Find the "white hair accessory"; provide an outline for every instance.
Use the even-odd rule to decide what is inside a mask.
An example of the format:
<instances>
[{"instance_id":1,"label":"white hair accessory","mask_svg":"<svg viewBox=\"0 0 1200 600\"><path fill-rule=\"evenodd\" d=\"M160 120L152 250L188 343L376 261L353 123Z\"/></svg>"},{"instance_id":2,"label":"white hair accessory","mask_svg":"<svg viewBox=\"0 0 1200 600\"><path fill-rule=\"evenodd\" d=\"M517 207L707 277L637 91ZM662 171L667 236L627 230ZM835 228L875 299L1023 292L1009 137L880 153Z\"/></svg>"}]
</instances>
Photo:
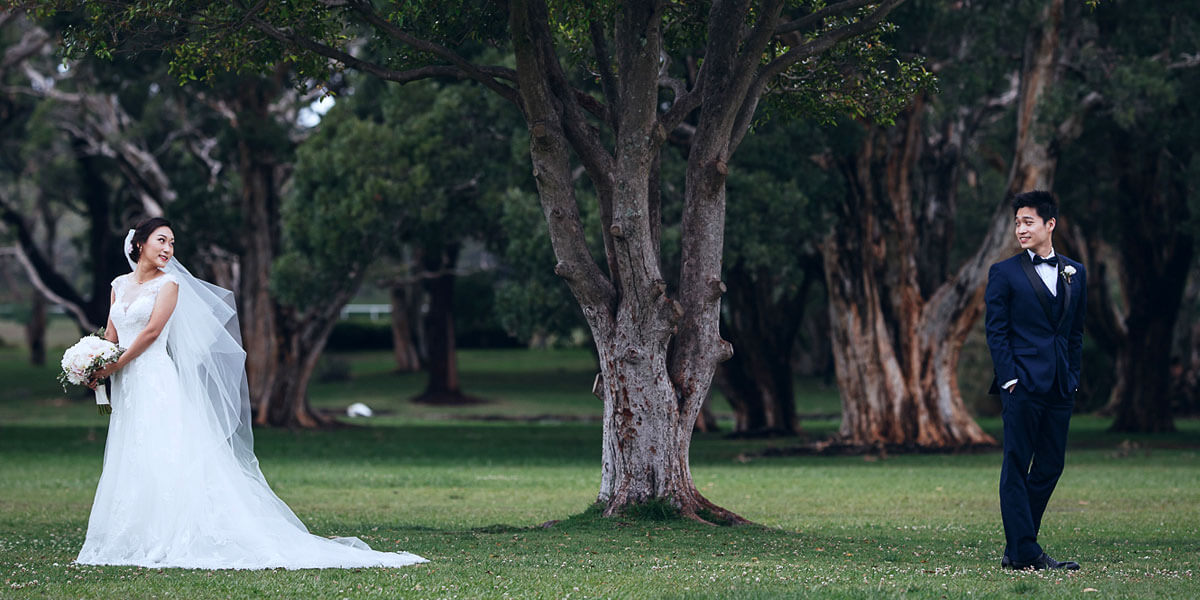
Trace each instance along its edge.
<instances>
[{"instance_id":1,"label":"white hair accessory","mask_svg":"<svg viewBox=\"0 0 1200 600\"><path fill-rule=\"evenodd\" d=\"M125 238L123 247L124 249L124 255L131 269L132 270L136 271L136 262L130 257L133 250L132 240L135 234L135 229L130 229Z\"/></svg>"}]
</instances>

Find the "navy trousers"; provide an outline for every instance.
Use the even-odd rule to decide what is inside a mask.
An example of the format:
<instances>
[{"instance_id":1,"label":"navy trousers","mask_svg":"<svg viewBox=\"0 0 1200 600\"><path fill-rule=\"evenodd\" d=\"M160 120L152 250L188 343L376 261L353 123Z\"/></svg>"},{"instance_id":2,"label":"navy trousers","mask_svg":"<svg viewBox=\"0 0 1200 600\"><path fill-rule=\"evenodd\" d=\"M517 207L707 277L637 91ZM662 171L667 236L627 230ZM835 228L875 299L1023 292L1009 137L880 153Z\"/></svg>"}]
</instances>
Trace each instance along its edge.
<instances>
[{"instance_id":1,"label":"navy trousers","mask_svg":"<svg viewBox=\"0 0 1200 600\"><path fill-rule=\"evenodd\" d=\"M1005 554L1017 565L1025 565L1037 559L1043 551L1037 540L1043 514L1064 467L1064 458L1068 428L1073 406L1073 398L1063 396L1057 384L1045 395L1031 394L1018 381L1012 393L1002 391L1003 413L1003 459L999 491L1002 517L1006 540Z\"/></svg>"}]
</instances>

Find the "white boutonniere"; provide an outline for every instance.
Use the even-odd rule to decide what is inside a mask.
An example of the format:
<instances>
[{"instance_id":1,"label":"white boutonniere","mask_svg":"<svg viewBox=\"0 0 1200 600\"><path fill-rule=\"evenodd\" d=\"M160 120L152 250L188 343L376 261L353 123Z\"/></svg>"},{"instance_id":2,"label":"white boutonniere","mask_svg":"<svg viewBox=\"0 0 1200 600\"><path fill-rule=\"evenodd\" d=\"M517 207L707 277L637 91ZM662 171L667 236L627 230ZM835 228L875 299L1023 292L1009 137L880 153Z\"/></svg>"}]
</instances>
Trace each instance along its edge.
<instances>
[{"instance_id":1,"label":"white boutonniere","mask_svg":"<svg viewBox=\"0 0 1200 600\"><path fill-rule=\"evenodd\" d=\"M1072 276L1076 273L1076 269L1070 265L1066 265L1063 269L1062 274L1069 286L1072 282Z\"/></svg>"}]
</instances>

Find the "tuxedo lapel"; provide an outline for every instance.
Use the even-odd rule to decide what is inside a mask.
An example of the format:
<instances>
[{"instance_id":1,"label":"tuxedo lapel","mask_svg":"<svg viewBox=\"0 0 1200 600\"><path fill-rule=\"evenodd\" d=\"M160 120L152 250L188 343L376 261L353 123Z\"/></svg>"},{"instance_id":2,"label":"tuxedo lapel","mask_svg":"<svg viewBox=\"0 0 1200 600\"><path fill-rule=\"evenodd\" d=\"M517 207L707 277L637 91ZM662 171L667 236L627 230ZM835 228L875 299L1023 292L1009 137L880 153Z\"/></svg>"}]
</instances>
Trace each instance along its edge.
<instances>
[{"instance_id":1,"label":"tuxedo lapel","mask_svg":"<svg viewBox=\"0 0 1200 600\"><path fill-rule=\"evenodd\" d=\"M1049 295L1046 285L1036 271L1028 252L1022 251L1019 260L1020 264L1044 310L1047 320L1053 323L1053 318Z\"/></svg>"},{"instance_id":2,"label":"tuxedo lapel","mask_svg":"<svg viewBox=\"0 0 1200 600\"><path fill-rule=\"evenodd\" d=\"M1071 285L1067 280L1064 274L1065 262L1060 256L1057 267L1058 279L1061 282L1063 290L1063 302L1059 317L1059 322L1055 324L1061 329L1062 323L1066 321L1066 316L1071 306Z\"/></svg>"}]
</instances>

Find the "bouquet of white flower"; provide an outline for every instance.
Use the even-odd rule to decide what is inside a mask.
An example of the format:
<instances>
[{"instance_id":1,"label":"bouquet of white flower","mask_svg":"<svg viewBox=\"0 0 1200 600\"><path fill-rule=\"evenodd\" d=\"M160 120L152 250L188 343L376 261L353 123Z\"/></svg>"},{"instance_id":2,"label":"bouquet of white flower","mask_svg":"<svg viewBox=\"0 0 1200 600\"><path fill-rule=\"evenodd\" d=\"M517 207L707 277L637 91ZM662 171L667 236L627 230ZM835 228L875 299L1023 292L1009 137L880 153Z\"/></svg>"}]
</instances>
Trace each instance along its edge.
<instances>
[{"instance_id":1,"label":"bouquet of white flower","mask_svg":"<svg viewBox=\"0 0 1200 600\"><path fill-rule=\"evenodd\" d=\"M125 350L103 338L104 330L102 329L96 333L85 336L78 342L66 350L61 362L62 372L58 378L66 392L67 383L77 385L86 385L96 371L117 361ZM101 413L110 414L112 409L104 386L100 385L95 388L96 402Z\"/></svg>"}]
</instances>

